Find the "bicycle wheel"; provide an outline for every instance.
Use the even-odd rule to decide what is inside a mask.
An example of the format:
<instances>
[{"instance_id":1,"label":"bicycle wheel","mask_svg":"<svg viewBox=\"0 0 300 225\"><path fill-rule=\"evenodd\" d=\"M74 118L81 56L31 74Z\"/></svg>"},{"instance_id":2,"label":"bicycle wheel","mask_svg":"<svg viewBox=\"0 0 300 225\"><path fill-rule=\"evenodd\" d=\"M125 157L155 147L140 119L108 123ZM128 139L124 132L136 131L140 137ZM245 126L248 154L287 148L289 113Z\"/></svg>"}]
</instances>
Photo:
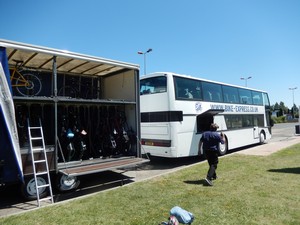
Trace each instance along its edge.
<instances>
[{"instance_id":1,"label":"bicycle wheel","mask_svg":"<svg viewBox=\"0 0 300 225\"><path fill-rule=\"evenodd\" d=\"M25 78L19 77L16 81L16 88L19 93L24 96L33 96L37 95L41 92L42 86L41 80L35 75L31 74L24 74L23 77Z\"/></svg>"},{"instance_id":2,"label":"bicycle wheel","mask_svg":"<svg viewBox=\"0 0 300 225\"><path fill-rule=\"evenodd\" d=\"M76 98L77 96L76 91L73 87L69 86L64 86L63 88L62 86L58 92L58 96L63 96L72 98Z\"/></svg>"}]
</instances>

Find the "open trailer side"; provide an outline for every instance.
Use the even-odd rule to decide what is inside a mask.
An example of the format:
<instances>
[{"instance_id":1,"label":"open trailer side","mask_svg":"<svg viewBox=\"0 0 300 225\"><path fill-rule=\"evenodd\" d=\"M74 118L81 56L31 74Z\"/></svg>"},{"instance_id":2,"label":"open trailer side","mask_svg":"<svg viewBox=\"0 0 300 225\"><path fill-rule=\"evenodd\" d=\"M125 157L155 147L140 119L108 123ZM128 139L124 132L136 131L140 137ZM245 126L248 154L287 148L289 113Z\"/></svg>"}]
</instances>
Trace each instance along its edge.
<instances>
[{"instance_id":1,"label":"open trailer side","mask_svg":"<svg viewBox=\"0 0 300 225\"><path fill-rule=\"evenodd\" d=\"M6 78L8 87L12 94L10 102L14 110L14 121L8 121L3 115L7 107L2 106L1 119L7 123L7 127L16 127L18 144L13 143L9 138L1 139L0 158L0 181L3 185L16 182L23 183L22 188L25 198L34 199L36 194L32 162L30 151L28 133L28 126L42 126L44 131L44 138L51 177L55 180L55 184L60 191L66 191L78 188L79 176L137 164L143 162L139 141L140 135L139 82L139 69L138 65L49 48L4 40L0 40L0 47L6 56L1 64L3 68L2 78ZM12 135L10 130L1 125L1 133ZM10 72L8 77L8 71L3 64L7 64ZM4 83L1 81L1 90L4 90ZM37 152L37 159L42 154Z\"/></svg>"}]
</instances>

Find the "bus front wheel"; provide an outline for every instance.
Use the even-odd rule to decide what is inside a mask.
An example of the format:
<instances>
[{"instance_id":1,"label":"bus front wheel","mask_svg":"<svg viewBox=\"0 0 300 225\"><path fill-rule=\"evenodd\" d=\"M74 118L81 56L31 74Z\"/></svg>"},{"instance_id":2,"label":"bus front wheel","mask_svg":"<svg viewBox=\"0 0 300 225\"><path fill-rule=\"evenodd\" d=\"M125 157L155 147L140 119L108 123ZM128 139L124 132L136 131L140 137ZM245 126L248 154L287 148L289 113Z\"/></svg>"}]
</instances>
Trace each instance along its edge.
<instances>
[{"instance_id":1,"label":"bus front wheel","mask_svg":"<svg viewBox=\"0 0 300 225\"><path fill-rule=\"evenodd\" d=\"M201 141L199 142L198 151L198 157L199 157L204 160L206 159L206 155L203 148L203 142Z\"/></svg>"},{"instance_id":2,"label":"bus front wheel","mask_svg":"<svg viewBox=\"0 0 300 225\"><path fill-rule=\"evenodd\" d=\"M259 140L260 144L264 144L266 140L265 135L263 132L260 132Z\"/></svg>"},{"instance_id":3,"label":"bus front wheel","mask_svg":"<svg viewBox=\"0 0 300 225\"><path fill-rule=\"evenodd\" d=\"M222 156L226 154L228 149L228 144L227 139L224 144L219 143L219 146L218 153L221 157ZM200 157L202 156L205 160L206 158L205 153L203 149L203 143L201 140L198 147L198 156L200 156Z\"/></svg>"},{"instance_id":4,"label":"bus front wheel","mask_svg":"<svg viewBox=\"0 0 300 225\"><path fill-rule=\"evenodd\" d=\"M221 142L219 145L219 155L222 156L226 154L228 149L228 142L226 139L223 145Z\"/></svg>"}]
</instances>

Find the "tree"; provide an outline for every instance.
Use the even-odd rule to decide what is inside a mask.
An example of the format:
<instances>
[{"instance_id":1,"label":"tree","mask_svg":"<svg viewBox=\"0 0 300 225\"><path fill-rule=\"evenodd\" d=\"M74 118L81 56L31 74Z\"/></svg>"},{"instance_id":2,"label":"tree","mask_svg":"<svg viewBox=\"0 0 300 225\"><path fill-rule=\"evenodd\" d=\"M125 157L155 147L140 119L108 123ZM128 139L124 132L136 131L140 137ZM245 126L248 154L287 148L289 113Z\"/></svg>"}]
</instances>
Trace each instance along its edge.
<instances>
[{"instance_id":1,"label":"tree","mask_svg":"<svg viewBox=\"0 0 300 225\"><path fill-rule=\"evenodd\" d=\"M289 108L285 106L284 102L281 101L278 105L277 101L272 107L271 105L271 111L278 111L277 114L277 116L282 116L288 113L289 112Z\"/></svg>"},{"instance_id":2,"label":"tree","mask_svg":"<svg viewBox=\"0 0 300 225\"><path fill-rule=\"evenodd\" d=\"M295 103L291 109L292 113L292 114L294 118L298 118L299 116L299 109L296 105Z\"/></svg>"}]
</instances>

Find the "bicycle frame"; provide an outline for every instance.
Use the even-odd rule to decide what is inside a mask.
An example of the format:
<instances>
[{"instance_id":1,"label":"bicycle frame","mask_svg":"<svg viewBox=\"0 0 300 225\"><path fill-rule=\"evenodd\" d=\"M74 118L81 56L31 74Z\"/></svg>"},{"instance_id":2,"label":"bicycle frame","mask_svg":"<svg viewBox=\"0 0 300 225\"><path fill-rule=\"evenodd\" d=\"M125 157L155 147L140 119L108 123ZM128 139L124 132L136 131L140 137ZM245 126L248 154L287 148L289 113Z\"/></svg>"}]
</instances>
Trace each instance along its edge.
<instances>
[{"instance_id":1,"label":"bicycle frame","mask_svg":"<svg viewBox=\"0 0 300 225\"><path fill-rule=\"evenodd\" d=\"M11 69L10 82L11 80L11 86L16 88L17 91L23 96L34 96L39 94L41 90L42 86L41 80L35 75L33 74L28 73L23 75L19 69L21 64L22 64L22 61L15 61L16 63L15 67Z\"/></svg>"},{"instance_id":2,"label":"bicycle frame","mask_svg":"<svg viewBox=\"0 0 300 225\"><path fill-rule=\"evenodd\" d=\"M30 85L30 84L25 78L17 69L17 67L13 68L10 78L12 87L29 87ZM12 81L17 81L18 79L18 83L14 82Z\"/></svg>"}]
</instances>

